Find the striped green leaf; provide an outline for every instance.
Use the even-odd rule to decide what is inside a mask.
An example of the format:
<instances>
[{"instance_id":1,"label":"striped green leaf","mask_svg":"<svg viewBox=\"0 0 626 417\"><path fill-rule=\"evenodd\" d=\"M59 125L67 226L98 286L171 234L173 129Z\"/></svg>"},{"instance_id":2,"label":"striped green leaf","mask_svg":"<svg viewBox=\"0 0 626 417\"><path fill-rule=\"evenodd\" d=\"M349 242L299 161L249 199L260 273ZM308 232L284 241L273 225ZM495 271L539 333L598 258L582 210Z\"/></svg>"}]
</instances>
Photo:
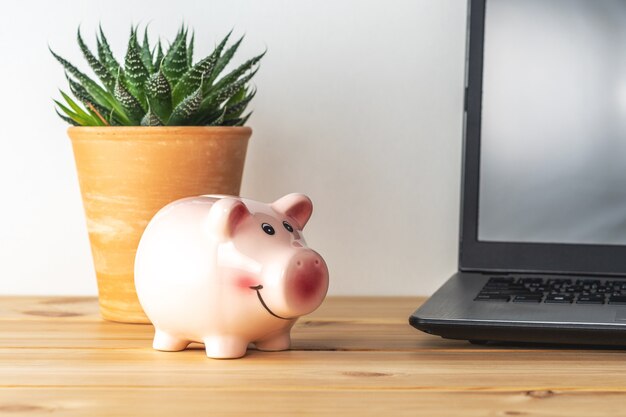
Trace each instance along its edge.
<instances>
[{"instance_id":1,"label":"striped green leaf","mask_svg":"<svg viewBox=\"0 0 626 417\"><path fill-rule=\"evenodd\" d=\"M241 87L238 92L233 95L226 103L226 105L233 105L243 100L246 96L248 92L248 88L246 87Z\"/></svg>"},{"instance_id":2,"label":"striped green leaf","mask_svg":"<svg viewBox=\"0 0 626 417\"><path fill-rule=\"evenodd\" d=\"M67 94L60 90L59 90L62 96L67 103L74 112L80 115L82 115L86 117L87 115L82 108L71 99Z\"/></svg>"},{"instance_id":3,"label":"striped green leaf","mask_svg":"<svg viewBox=\"0 0 626 417\"><path fill-rule=\"evenodd\" d=\"M116 81L114 92L115 99L119 102L126 112L133 123L134 124L139 124L145 113L140 103L126 88L122 79L121 71Z\"/></svg>"},{"instance_id":4,"label":"striped green leaf","mask_svg":"<svg viewBox=\"0 0 626 417\"><path fill-rule=\"evenodd\" d=\"M249 94L246 95L246 90L242 88L244 94L243 98L235 100L231 102L230 99L225 108L226 119L232 119L239 118L242 113L243 113L247 106L256 94L256 90L254 90Z\"/></svg>"},{"instance_id":5,"label":"striped green leaf","mask_svg":"<svg viewBox=\"0 0 626 417\"><path fill-rule=\"evenodd\" d=\"M92 110L92 113L96 113L104 119L111 111L111 109L97 104L89 94L80 84L68 77L68 82L70 86L70 90L75 97L88 109Z\"/></svg>"},{"instance_id":6,"label":"striped green leaf","mask_svg":"<svg viewBox=\"0 0 626 417\"><path fill-rule=\"evenodd\" d=\"M249 112L246 116L242 117L238 123L234 126L244 126L245 124L248 120L252 114L254 112Z\"/></svg>"},{"instance_id":7,"label":"striped green leaf","mask_svg":"<svg viewBox=\"0 0 626 417\"><path fill-rule=\"evenodd\" d=\"M152 61L153 57L149 43L148 32L148 27L146 26L144 31L144 35L143 40L141 47L141 59L144 66L150 74L155 73L154 65Z\"/></svg>"},{"instance_id":8,"label":"striped green leaf","mask_svg":"<svg viewBox=\"0 0 626 417\"><path fill-rule=\"evenodd\" d=\"M181 28L170 48L165 55L162 64L161 69L172 86L176 86L178 81L187 70L187 32L185 28Z\"/></svg>"},{"instance_id":9,"label":"striped green leaf","mask_svg":"<svg viewBox=\"0 0 626 417\"><path fill-rule=\"evenodd\" d=\"M216 89L217 93L216 95L218 103L231 99L240 89L245 88L246 84L252 79L258 70L258 68L253 71L242 77L236 81L232 83L224 85L222 88Z\"/></svg>"},{"instance_id":10,"label":"striped green leaf","mask_svg":"<svg viewBox=\"0 0 626 417\"><path fill-rule=\"evenodd\" d=\"M253 69L256 64L262 59L266 52L266 51L261 54L247 61L243 64L238 67L225 76L220 79L212 88L220 89L234 82L247 72Z\"/></svg>"},{"instance_id":11,"label":"striped green leaf","mask_svg":"<svg viewBox=\"0 0 626 417\"><path fill-rule=\"evenodd\" d=\"M224 126L243 126L246 122L252 113L252 111L245 116L240 118L230 119L226 118L222 123L221 125Z\"/></svg>"},{"instance_id":12,"label":"striped green leaf","mask_svg":"<svg viewBox=\"0 0 626 417\"><path fill-rule=\"evenodd\" d=\"M207 111L199 111L194 119L190 123L194 125L198 125L203 126L208 125L222 114L224 110L223 108L212 108Z\"/></svg>"},{"instance_id":13,"label":"striped green leaf","mask_svg":"<svg viewBox=\"0 0 626 417\"><path fill-rule=\"evenodd\" d=\"M118 72L120 65L115 58L112 52L106 37L103 31L101 26L99 26L99 36L97 36L98 48L98 53L100 62L107 67L110 72L114 78Z\"/></svg>"},{"instance_id":14,"label":"striped green leaf","mask_svg":"<svg viewBox=\"0 0 626 417\"><path fill-rule=\"evenodd\" d=\"M226 110L224 109L218 116L218 117L208 122L207 125L212 126L217 126L222 125L223 121L224 122L226 114Z\"/></svg>"},{"instance_id":15,"label":"striped green leaf","mask_svg":"<svg viewBox=\"0 0 626 417\"><path fill-rule=\"evenodd\" d=\"M96 112L91 108L87 108L87 111L95 122L94 126L107 126L109 125L105 118L101 114Z\"/></svg>"},{"instance_id":16,"label":"striped green leaf","mask_svg":"<svg viewBox=\"0 0 626 417\"><path fill-rule=\"evenodd\" d=\"M141 56L141 52L139 44L137 40L136 30L132 29L125 58L125 64L124 73L126 82L125 85L133 96L141 103L144 108L147 108L147 102L145 98L144 85L147 80L149 75L148 71L143 63Z\"/></svg>"},{"instance_id":17,"label":"striped green leaf","mask_svg":"<svg viewBox=\"0 0 626 417\"><path fill-rule=\"evenodd\" d=\"M158 44L156 50L156 56L154 62L154 70L159 72L164 56L161 42L159 39Z\"/></svg>"},{"instance_id":18,"label":"striped green leaf","mask_svg":"<svg viewBox=\"0 0 626 417\"><path fill-rule=\"evenodd\" d=\"M112 110L109 114L107 118L108 123L112 126L125 126L132 125L131 121L125 122L120 121L119 122L118 117L114 111Z\"/></svg>"},{"instance_id":19,"label":"striped green leaf","mask_svg":"<svg viewBox=\"0 0 626 417\"><path fill-rule=\"evenodd\" d=\"M90 116L74 102L64 93L61 90L60 92L69 108L61 102L55 100L55 103L69 116L75 120L88 125L90 124Z\"/></svg>"},{"instance_id":20,"label":"striped green leaf","mask_svg":"<svg viewBox=\"0 0 626 417\"><path fill-rule=\"evenodd\" d=\"M161 70L149 77L145 90L149 106L152 112L158 116L162 120L168 120L172 111L172 94L170 84L162 72Z\"/></svg>"},{"instance_id":21,"label":"striped green leaf","mask_svg":"<svg viewBox=\"0 0 626 417\"><path fill-rule=\"evenodd\" d=\"M81 35L80 27L77 32L77 40L80 48L86 60L94 72L97 76L102 82L109 91L113 90L115 83L115 79L109 71L92 53L85 43Z\"/></svg>"},{"instance_id":22,"label":"striped green leaf","mask_svg":"<svg viewBox=\"0 0 626 417\"><path fill-rule=\"evenodd\" d=\"M55 108L55 111L58 116L67 123L74 126L80 126L80 124L74 120L67 116L63 115Z\"/></svg>"},{"instance_id":23,"label":"striped green leaf","mask_svg":"<svg viewBox=\"0 0 626 417\"><path fill-rule=\"evenodd\" d=\"M81 84L70 77L66 76L72 92L77 99L84 103L88 102L96 108L102 115L113 114L115 120L112 120L110 116L107 120L110 124L119 124L128 125L132 124L131 121L123 110L120 104L116 102L116 106L107 105L101 106L85 88Z\"/></svg>"},{"instance_id":24,"label":"striped green leaf","mask_svg":"<svg viewBox=\"0 0 626 417\"><path fill-rule=\"evenodd\" d=\"M58 55L50 49L50 51L55 58L64 67L66 71L77 79L85 88L98 104L105 106L109 105L114 106L117 104L112 95L105 90L93 80L80 71L66 60Z\"/></svg>"},{"instance_id":25,"label":"striped green leaf","mask_svg":"<svg viewBox=\"0 0 626 417\"><path fill-rule=\"evenodd\" d=\"M56 100L53 100L57 107L78 125L83 126L93 126L90 120L89 120L74 112L62 103Z\"/></svg>"},{"instance_id":26,"label":"striped green leaf","mask_svg":"<svg viewBox=\"0 0 626 417\"><path fill-rule=\"evenodd\" d=\"M187 97L179 104L173 110L170 118L166 124L170 126L178 126L185 125L196 116L202 102L202 90L200 86L199 88Z\"/></svg>"},{"instance_id":27,"label":"striped green leaf","mask_svg":"<svg viewBox=\"0 0 626 417\"><path fill-rule=\"evenodd\" d=\"M201 60L192 67L186 71L177 84L172 93L172 98L174 103L177 104L199 87L203 80L203 78L209 78L227 42L231 34L230 31L210 55Z\"/></svg>"},{"instance_id":28,"label":"striped green leaf","mask_svg":"<svg viewBox=\"0 0 626 417\"><path fill-rule=\"evenodd\" d=\"M191 39L187 47L187 67L190 68L192 67L193 61L194 44L195 36L195 32L192 31Z\"/></svg>"},{"instance_id":29,"label":"striped green leaf","mask_svg":"<svg viewBox=\"0 0 626 417\"><path fill-rule=\"evenodd\" d=\"M220 89L214 89L210 90L203 100L199 111L202 113L209 109L220 105L231 98L240 91L240 89L245 87L247 83L256 73L259 69L255 69L254 71L241 78L235 82Z\"/></svg>"},{"instance_id":30,"label":"striped green leaf","mask_svg":"<svg viewBox=\"0 0 626 417\"><path fill-rule=\"evenodd\" d=\"M69 106L70 106L71 110L66 107L57 101L57 105L71 118L76 121L85 126L101 126L106 125L94 114L90 110L85 111L66 94L62 91L60 91L61 95Z\"/></svg>"},{"instance_id":31,"label":"striped green leaf","mask_svg":"<svg viewBox=\"0 0 626 417\"><path fill-rule=\"evenodd\" d=\"M214 81L224 69L232 59L243 40L245 36L242 36L239 40L234 43L231 47L227 49L224 53L219 59L214 68L210 76L206 81L206 85L208 86L212 85Z\"/></svg>"},{"instance_id":32,"label":"striped green leaf","mask_svg":"<svg viewBox=\"0 0 626 417\"><path fill-rule=\"evenodd\" d=\"M141 123L142 126L161 126L165 125L163 123L157 115L150 109L149 109L145 116L142 118Z\"/></svg>"}]
</instances>

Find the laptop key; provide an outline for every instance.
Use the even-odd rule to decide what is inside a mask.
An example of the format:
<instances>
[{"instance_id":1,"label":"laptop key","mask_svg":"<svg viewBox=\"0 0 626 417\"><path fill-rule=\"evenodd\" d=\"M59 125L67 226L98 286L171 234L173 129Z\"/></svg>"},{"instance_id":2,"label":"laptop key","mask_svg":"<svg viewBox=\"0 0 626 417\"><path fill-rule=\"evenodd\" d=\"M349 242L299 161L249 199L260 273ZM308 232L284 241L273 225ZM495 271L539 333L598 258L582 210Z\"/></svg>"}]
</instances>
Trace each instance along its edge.
<instances>
[{"instance_id":1,"label":"laptop key","mask_svg":"<svg viewBox=\"0 0 626 417\"><path fill-rule=\"evenodd\" d=\"M543 298L542 295L519 295L514 298L513 302L521 302L536 303L541 302L542 298Z\"/></svg>"},{"instance_id":2,"label":"laptop key","mask_svg":"<svg viewBox=\"0 0 626 417\"><path fill-rule=\"evenodd\" d=\"M486 294L484 295L480 294L474 299L477 301L493 301L508 302L510 298L510 296L506 295L494 295Z\"/></svg>"},{"instance_id":3,"label":"laptop key","mask_svg":"<svg viewBox=\"0 0 626 417\"><path fill-rule=\"evenodd\" d=\"M512 287L513 288L524 288L524 285L517 284L513 283L488 282L487 284L486 282L485 288L508 288Z\"/></svg>"},{"instance_id":4,"label":"laptop key","mask_svg":"<svg viewBox=\"0 0 626 417\"><path fill-rule=\"evenodd\" d=\"M604 304L604 300L605 301L603 296L596 296L590 295L588 296L579 296L577 300L578 305L579 304Z\"/></svg>"},{"instance_id":5,"label":"laptop key","mask_svg":"<svg viewBox=\"0 0 626 417\"><path fill-rule=\"evenodd\" d=\"M545 303L572 303L575 296L571 295L560 295L551 294L546 297Z\"/></svg>"},{"instance_id":6,"label":"laptop key","mask_svg":"<svg viewBox=\"0 0 626 417\"><path fill-rule=\"evenodd\" d=\"M506 296L527 295L531 295L532 293L528 291L510 290L481 290L480 295L501 295Z\"/></svg>"},{"instance_id":7,"label":"laptop key","mask_svg":"<svg viewBox=\"0 0 626 417\"><path fill-rule=\"evenodd\" d=\"M488 282L491 283L513 283L515 279L512 277L491 277Z\"/></svg>"},{"instance_id":8,"label":"laptop key","mask_svg":"<svg viewBox=\"0 0 626 417\"><path fill-rule=\"evenodd\" d=\"M527 284L543 284L544 281L543 278L520 278L519 281L520 283Z\"/></svg>"},{"instance_id":9,"label":"laptop key","mask_svg":"<svg viewBox=\"0 0 626 417\"><path fill-rule=\"evenodd\" d=\"M576 284L583 285L600 285L601 283L601 281L597 279L578 279L576 282Z\"/></svg>"},{"instance_id":10,"label":"laptop key","mask_svg":"<svg viewBox=\"0 0 626 417\"><path fill-rule=\"evenodd\" d=\"M548 279L547 282L548 285L554 285L571 284L572 282L572 280L571 279L561 278L558 278L554 279Z\"/></svg>"},{"instance_id":11,"label":"laptop key","mask_svg":"<svg viewBox=\"0 0 626 417\"><path fill-rule=\"evenodd\" d=\"M614 295L609 298L609 304L626 304L626 296L621 296L623 295L617 296Z\"/></svg>"}]
</instances>

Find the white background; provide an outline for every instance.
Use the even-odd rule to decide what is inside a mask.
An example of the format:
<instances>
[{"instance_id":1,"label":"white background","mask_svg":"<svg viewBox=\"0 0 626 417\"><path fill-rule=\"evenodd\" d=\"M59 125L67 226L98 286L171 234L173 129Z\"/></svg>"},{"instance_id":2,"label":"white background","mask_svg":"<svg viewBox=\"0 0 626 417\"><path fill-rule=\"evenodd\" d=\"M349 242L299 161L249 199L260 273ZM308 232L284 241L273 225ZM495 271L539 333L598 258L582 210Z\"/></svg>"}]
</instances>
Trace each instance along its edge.
<instances>
[{"instance_id":1,"label":"white background","mask_svg":"<svg viewBox=\"0 0 626 417\"><path fill-rule=\"evenodd\" d=\"M431 293L456 269L462 129L462 102L465 44L466 2L462 0L320 0L118 1L41 1L5 2L0 13L0 294L97 294L80 194L65 124L54 113L52 98L59 98L58 88L67 89L62 68L48 52L48 45L83 69L87 68L74 38L80 23L84 37L93 48L96 27L100 21L118 57L123 56L131 23L150 24L151 33L170 40L183 19L196 31L196 57L207 53L230 28L247 37L237 57L239 63L268 47L268 52L254 81L258 88L249 125L253 128L241 195L269 202L288 192L306 192L314 201L315 213L305 232L308 243L325 257L331 272L331 295L425 295Z\"/></svg>"}]
</instances>

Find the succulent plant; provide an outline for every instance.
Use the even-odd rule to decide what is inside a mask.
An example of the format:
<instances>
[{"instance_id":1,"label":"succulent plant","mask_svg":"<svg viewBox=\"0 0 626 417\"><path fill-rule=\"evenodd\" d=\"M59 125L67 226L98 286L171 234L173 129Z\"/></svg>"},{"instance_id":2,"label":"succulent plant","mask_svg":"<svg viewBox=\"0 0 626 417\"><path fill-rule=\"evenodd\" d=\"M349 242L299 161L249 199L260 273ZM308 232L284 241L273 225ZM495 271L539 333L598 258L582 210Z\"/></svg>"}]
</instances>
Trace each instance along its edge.
<instances>
[{"instance_id":1,"label":"succulent plant","mask_svg":"<svg viewBox=\"0 0 626 417\"><path fill-rule=\"evenodd\" d=\"M244 114L246 107L257 91L248 84L258 69L258 65L265 52L248 60L223 76L222 73L231 61L242 41L243 36L227 48L231 30L210 54L194 63L193 59L194 35L189 38L189 29L182 25L169 48L163 48L160 39L155 47L150 45L146 28L140 45L137 33L138 27L131 27L129 43L123 65L115 59L101 26L96 34L97 55L93 54L84 41L79 27L77 37L79 46L86 60L101 84L95 81L69 62L51 50L52 54L65 69L70 91L74 98L60 90L64 103L55 99L58 116L72 125L88 126L127 125L160 126L204 125L215 126L243 126L251 113Z\"/></svg>"}]
</instances>

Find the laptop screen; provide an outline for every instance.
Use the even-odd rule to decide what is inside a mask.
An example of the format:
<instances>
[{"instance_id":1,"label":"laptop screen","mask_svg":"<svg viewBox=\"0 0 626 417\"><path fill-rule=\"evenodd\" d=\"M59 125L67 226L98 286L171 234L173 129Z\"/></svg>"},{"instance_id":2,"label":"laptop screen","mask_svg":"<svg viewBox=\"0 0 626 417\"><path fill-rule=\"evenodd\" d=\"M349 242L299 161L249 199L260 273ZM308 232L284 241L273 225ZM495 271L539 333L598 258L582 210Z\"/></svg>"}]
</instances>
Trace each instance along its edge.
<instances>
[{"instance_id":1,"label":"laptop screen","mask_svg":"<svg viewBox=\"0 0 626 417\"><path fill-rule=\"evenodd\" d=\"M478 240L488 242L509 242L626 245L626 0L488 0L485 11L483 76L478 214Z\"/></svg>"}]
</instances>

